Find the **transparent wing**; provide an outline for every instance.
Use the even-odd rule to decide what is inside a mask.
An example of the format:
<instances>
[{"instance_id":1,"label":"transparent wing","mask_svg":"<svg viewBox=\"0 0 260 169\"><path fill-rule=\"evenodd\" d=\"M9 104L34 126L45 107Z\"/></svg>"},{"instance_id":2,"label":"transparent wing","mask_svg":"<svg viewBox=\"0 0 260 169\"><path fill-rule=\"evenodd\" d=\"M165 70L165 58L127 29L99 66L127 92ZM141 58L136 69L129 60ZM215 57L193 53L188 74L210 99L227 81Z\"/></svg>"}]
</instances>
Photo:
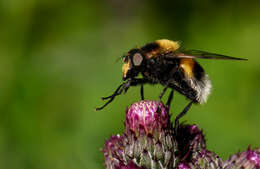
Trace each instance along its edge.
<instances>
[{"instance_id":1,"label":"transparent wing","mask_svg":"<svg viewBox=\"0 0 260 169\"><path fill-rule=\"evenodd\" d=\"M228 60L249 60L245 58L238 58L224 55L213 53L208 52L199 50L181 50L174 53L170 53L166 55L166 57L173 58L185 58L202 59L211 59Z\"/></svg>"}]
</instances>

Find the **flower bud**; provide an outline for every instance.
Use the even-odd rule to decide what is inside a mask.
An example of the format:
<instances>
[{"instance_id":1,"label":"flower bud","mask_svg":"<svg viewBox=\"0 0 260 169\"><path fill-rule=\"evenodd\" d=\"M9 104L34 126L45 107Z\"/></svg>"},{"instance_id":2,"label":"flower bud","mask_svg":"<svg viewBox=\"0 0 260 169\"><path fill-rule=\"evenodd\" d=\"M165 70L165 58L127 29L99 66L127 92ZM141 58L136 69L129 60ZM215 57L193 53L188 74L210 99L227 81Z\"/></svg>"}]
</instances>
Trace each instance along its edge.
<instances>
[{"instance_id":1,"label":"flower bud","mask_svg":"<svg viewBox=\"0 0 260 169\"><path fill-rule=\"evenodd\" d=\"M158 101L144 101L144 100L131 105L126 111L125 130L125 135L127 138L129 143L126 147L127 156L135 160L136 164L137 164L146 168L174 168L178 158L175 158L175 154L177 146L174 140L173 136L173 132L169 116L168 108L161 103L156 102Z\"/></svg>"},{"instance_id":2,"label":"flower bud","mask_svg":"<svg viewBox=\"0 0 260 169\"><path fill-rule=\"evenodd\" d=\"M168 108L163 105L162 103L157 104L159 103L156 101L143 101L145 100L138 102L131 105L129 109L126 110L126 119L125 121L126 133L131 132L132 132L137 136L144 134L147 135L153 135L157 134L163 129L168 127L169 123L169 119Z\"/></svg>"},{"instance_id":3,"label":"flower bud","mask_svg":"<svg viewBox=\"0 0 260 169\"><path fill-rule=\"evenodd\" d=\"M175 157L177 145L175 140L174 140L172 127L169 118L168 108L161 103L159 105L157 101L141 101L132 105L126 110L125 131L124 135L122 136L119 135L110 137L110 140L106 141L105 146L103 150L105 157L105 162L107 169L116 169L121 167L129 168L131 163L134 163L137 167L141 167L149 169L151 168L156 169L176 168L179 159Z\"/></svg>"}]
</instances>

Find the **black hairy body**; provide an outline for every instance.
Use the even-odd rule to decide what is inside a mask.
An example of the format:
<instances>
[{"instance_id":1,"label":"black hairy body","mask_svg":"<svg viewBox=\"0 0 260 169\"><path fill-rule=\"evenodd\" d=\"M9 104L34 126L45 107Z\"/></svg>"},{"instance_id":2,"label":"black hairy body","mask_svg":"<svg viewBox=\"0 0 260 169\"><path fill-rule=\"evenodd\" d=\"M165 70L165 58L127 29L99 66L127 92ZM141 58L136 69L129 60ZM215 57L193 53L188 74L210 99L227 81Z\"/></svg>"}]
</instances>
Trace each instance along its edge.
<instances>
[{"instance_id":1,"label":"black hairy body","mask_svg":"<svg viewBox=\"0 0 260 169\"><path fill-rule=\"evenodd\" d=\"M163 55L152 59L148 60L146 64L146 67L144 67L145 71L142 72L143 77L145 82L146 81L150 84L158 84L158 83L164 86L168 86L168 87L173 89L184 95L190 100L191 100L196 103L198 101L196 97L196 90L190 87L190 85L188 81L184 72L180 66L180 59L168 59ZM201 79L204 75L204 71L202 67L196 62L194 67L196 74L195 72L194 77L195 79L200 81Z\"/></svg>"}]
</instances>

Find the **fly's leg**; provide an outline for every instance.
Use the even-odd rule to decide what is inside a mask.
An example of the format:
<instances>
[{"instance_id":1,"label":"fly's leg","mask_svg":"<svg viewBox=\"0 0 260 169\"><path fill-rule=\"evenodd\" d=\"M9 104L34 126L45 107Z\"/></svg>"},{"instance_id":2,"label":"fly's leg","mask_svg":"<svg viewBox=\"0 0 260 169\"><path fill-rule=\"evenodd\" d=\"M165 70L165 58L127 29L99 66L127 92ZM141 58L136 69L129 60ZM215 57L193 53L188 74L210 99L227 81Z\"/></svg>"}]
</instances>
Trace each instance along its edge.
<instances>
[{"instance_id":1,"label":"fly's leg","mask_svg":"<svg viewBox=\"0 0 260 169\"><path fill-rule=\"evenodd\" d=\"M105 100L109 99L103 106L96 108L96 112L97 111L101 110L113 101L115 97L122 94L122 92L126 93L130 87L131 86L143 85L144 84L148 82L146 79L129 79L127 82L123 83L120 85L118 87L113 94L107 97L103 97L100 99Z\"/></svg>"},{"instance_id":2,"label":"fly's leg","mask_svg":"<svg viewBox=\"0 0 260 169\"><path fill-rule=\"evenodd\" d=\"M156 112L158 112L159 106L160 103L163 96L168 88L168 85L164 86L164 87L162 91L159 96L157 103L157 108Z\"/></svg>"},{"instance_id":3,"label":"fly's leg","mask_svg":"<svg viewBox=\"0 0 260 169\"><path fill-rule=\"evenodd\" d=\"M168 98L166 105L170 111L170 107L172 99L174 94L174 90L172 90Z\"/></svg>"},{"instance_id":4,"label":"fly's leg","mask_svg":"<svg viewBox=\"0 0 260 169\"><path fill-rule=\"evenodd\" d=\"M107 97L103 97L100 99L105 100L109 99L104 105L95 109L97 111L101 110L113 101L115 97L119 95L125 90L125 91L129 88L130 84L128 81L128 83L124 83L120 85L119 86L112 95L111 95Z\"/></svg>"},{"instance_id":5,"label":"fly's leg","mask_svg":"<svg viewBox=\"0 0 260 169\"><path fill-rule=\"evenodd\" d=\"M144 93L143 84L142 84L140 89L141 99L142 100L144 100Z\"/></svg>"},{"instance_id":6,"label":"fly's leg","mask_svg":"<svg viewBox=\"0 0 260 169\"><path fill-rule=\"evenodd\" d=\"M184 109L181 113L178 114L175 119L175 126L174 127L175 135L177 135L177 131L179 127L179 122L180 118L182 118L187 112L191 107L191 106L193 102L192 100Z\"/></svg>"}]
</instances>

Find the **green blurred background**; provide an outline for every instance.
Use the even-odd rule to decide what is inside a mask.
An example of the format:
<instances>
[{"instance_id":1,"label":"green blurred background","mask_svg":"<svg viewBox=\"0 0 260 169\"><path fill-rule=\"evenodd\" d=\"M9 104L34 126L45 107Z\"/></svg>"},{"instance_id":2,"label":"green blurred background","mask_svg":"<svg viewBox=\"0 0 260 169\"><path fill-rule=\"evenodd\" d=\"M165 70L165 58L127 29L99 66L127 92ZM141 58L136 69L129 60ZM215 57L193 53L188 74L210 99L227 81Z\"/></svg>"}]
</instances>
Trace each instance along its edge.
<instances>
[{"instance_id":1,"label":"green blurred background","mask_svg":"<svg viewBox=\"0 0 260 169\"><path fill-rule=\"evenodd\" d=\"M260 1L226 0L203 0L199 1L185 0L165 0L160 2L153 0L131 0L126 1L114 0L89 1L77 0L73 1L65 0L0 0L0 7L0 124L0 169L103 169L103 154L99 151L103 146L105 140L113 134L122 133L124 129L123 124L126 106L140 99L139 88L131 88L127 94L120 96L103 111L95 112L94 108L103 104L99 97L110 95L121 82L121 62L116 62L117 58L132 48L160 38L178 40L187 48L204 50L239 57L249 58L248 62L200 60L210 76L213 84L213 90L208 102L202 106L194 105L186 117L182 119L190 123L196 123L203 129L206 136L208 148L227 160L229 154L246 149L249 144L253 147L260 146L260 89L260 60L259 56L260 26ZM180 112L188 102L183 96L176 94L173 103L173 116ZM147 85L145 89L145 97L151 99L157 99L162 87Z\"/></svg>"}]
</instances>

